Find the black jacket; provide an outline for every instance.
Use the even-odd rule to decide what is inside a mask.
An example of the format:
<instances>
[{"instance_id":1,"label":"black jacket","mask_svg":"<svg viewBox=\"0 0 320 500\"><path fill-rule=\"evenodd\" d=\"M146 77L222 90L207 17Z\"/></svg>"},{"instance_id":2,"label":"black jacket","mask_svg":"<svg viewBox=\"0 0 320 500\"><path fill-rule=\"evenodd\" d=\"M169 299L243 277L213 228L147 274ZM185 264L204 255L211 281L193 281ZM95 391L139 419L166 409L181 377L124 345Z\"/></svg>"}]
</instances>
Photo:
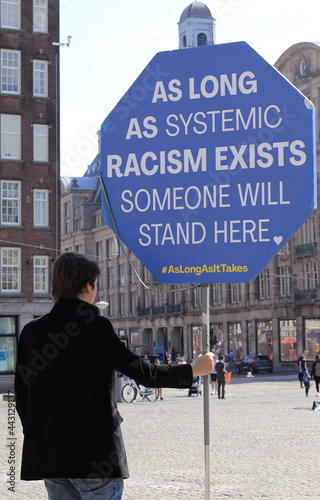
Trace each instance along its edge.
<instances>
[{"instance_id":1,"label":"black jacket","mask_svg":"<svg viewBox=\"0 0 320 500\"><path fill-rule=\"evenodd\" d=\"M311 377L314 377L315 375L316 368L316 364L320 362L320 361L317 361L317 360L313 362L311 370Z\"/></svg>"},{"instance_id":2,"label":"black jacket","mask_svg":"<svg viewBox=\"0 0 320 500\"><path fill-rule=\"evenodd\" d=\"M144 362L124 346L115 333L109 320L99 315L97 307L77 299L69 299L56 304L48 314L27 324L23 329L19 341L15 381L16 407L23 425L24 439L21 472L21 479L34 480L45 478L69 478L128 477L127 461L120 426L122 419L114 402L114 370L121 372L145 386L186 388L192 385L192 369L190 365L166 366L156 366Z\"/></svg>"}]
</instances>

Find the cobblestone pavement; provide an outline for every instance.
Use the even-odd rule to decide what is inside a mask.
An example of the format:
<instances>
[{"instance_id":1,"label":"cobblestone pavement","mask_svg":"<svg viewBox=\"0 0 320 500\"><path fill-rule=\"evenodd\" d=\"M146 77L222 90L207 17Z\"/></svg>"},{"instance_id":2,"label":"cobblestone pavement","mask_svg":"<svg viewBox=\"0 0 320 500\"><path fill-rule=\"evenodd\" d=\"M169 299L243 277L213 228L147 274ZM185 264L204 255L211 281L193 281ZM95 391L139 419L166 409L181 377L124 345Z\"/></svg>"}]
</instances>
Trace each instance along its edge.
<instances>
[{"instance_id":1,"label":"cobblestone pavement","mask_svg":"<svg viewBox=\"0 0 320 500\"><path fill-rule=\"evenodd\" d=\"M311 411L313 401L317 400L313 381L309 398L305 397L304 391L299 386L296 374L260 374L248 379L245 375L234 375L232 382L227 388L225 400L218 400L216 396L210 395L210 417L211 439L210 449L211 487L211 499L237 499L254 500L260 498L279 500L318 499L320 484L318 471L317 444L320 412ZM164 401L144 402L140 399L133 404L120 403L119 407L124 420L122 427L128 455L131 478L126 481L125 500L142 500L150 498L165 500L177 499L192 500L205 499L204 485L203 396L188 397L186 390L164 389ZM0 500L47 500L42 482L23 482L19 480L19 467L16 468L15 492L8 490L8 479L11 437L8 428L9 404L1 398L0 405L1 436L0 441ZM13 450L18 465L20 460L22 436L17 416Z\"/></svg>"}]
</instances>

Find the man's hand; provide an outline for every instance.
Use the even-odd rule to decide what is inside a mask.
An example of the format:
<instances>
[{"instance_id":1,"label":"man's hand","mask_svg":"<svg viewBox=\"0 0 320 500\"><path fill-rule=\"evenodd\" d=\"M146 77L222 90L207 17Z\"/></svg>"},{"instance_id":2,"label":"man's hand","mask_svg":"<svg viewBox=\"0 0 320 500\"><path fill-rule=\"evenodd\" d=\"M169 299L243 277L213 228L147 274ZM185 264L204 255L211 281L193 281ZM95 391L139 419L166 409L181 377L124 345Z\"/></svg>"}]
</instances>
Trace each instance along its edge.
<instances>
[{"instance_id":1,"label":"man's hand","mask_svg":"<svg viewBox=\"0 0 320 500\"><path fill-rule=\"evenodd\" d=\"M213 364L214 354L209 352L207 353L199 356L191 366L192 366L193 374L194 377L199 376L204 376L210 373L213 369Z\"/></svg>"}]
</instances>

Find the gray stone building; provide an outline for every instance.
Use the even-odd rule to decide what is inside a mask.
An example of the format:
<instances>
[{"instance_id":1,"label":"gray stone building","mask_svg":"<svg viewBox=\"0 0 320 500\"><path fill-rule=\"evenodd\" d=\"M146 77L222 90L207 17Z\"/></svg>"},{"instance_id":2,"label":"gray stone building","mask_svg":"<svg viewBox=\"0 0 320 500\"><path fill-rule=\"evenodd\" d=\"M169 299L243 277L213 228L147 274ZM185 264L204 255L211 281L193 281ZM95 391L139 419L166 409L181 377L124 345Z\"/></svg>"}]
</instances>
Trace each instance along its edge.
<instances>
[{"instance_id":1,"label":"gray stone building","mask_svg":"<svg viewBox=\"0 0 320 500\"><path fill-rule=\"evenodd\" d=\"M161 285L127 248L118 243L112 230L104 224L101 211L100 166L100 152L81 178L63 178L61 200L62 222L62 250L71 250L87 254L99 262L101 270L98 300L109 302L109 307L101 312L110 318L117 333L141 354L161 354L165 351L183 354L189 359L201 352L202 309L201 288L197 285ZM303 225L255 280L249 283L210 284L210 327L211 347L217 351L227 353L231 350L240 358L245 355L258 353L270 355L276 366L295 364L299 353L305 348L311 360L320 350L320 315L318 291L318 274L319 251L317 244L319 237L318 212L315 212ZM298 43L285 51L275 63L275 67L315 104L317 111L317 126L319 131L320 95L320 43ZM179 48L211 44L215 43L215 22L208 8L200 2L193 2L183 11L179 23ZM317 160L319 165L319 132L317 132Z\"/></svg>"}]
</instances>

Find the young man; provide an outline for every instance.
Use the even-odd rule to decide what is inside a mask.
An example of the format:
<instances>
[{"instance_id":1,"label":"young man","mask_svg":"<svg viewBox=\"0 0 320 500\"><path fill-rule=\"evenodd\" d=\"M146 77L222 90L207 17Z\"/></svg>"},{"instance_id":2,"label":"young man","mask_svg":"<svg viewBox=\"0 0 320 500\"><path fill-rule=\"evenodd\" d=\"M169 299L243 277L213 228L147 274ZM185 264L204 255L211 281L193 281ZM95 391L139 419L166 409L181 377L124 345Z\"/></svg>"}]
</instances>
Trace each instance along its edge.
<instances>
[{"instance_id":1,"label":"young man","mask_svg":"<svg viewBox=\"0 0 320 500\"><path fill-rule=\"evenodd\" d=\"M198 358L193 365L155 365L144 362L124 346L115 333L109 320L99 315L97 307L93 305L97 291L96 286L99 270L97 265L83 256L72 253L65 253L58 258L53 267L53 296L55 304L48 314L31 322L24 327L19 340L15 382L16 406L23 426L24 438L21 472L21 480L44 480L49 500L97 499L102 500L122 500L123 480L128 477L127 460L120 427L122 419L114 402L114 374L116 369L144 386L187 388L191 386L193 377L208 374L212 369L212 354L208 353Z\"/></svg>"},{"instance_id":2,"label":"young man","mask_svg":"<svg viewBox=\"0 0 320 500\"><path fill-rule=\"evenodd\" d=\"M225 394L226 374L227 372L225 363L225 359L223 355L219 355L218 359L220 360L215 364L215 369L217 374L218 386L218 397L220 400L220 397L225 400Z\"/></svg>"}]
</instances>

